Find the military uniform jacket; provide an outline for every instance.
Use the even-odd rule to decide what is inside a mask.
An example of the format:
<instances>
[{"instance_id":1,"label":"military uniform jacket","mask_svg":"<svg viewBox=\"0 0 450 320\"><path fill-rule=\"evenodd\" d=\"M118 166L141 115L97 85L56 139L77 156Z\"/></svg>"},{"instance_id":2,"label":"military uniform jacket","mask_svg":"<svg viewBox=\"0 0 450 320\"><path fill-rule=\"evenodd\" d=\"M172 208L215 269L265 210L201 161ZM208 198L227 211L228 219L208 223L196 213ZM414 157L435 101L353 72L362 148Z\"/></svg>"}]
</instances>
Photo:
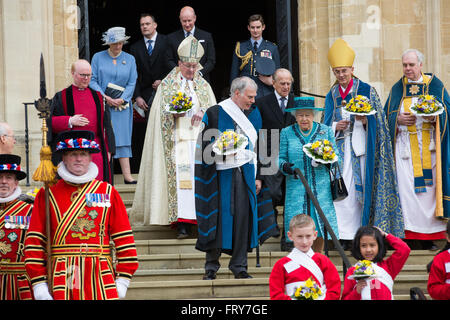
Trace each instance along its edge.
<instances>
[{"instance_id":1,"label":"military uniform jacket","mask_svg":"<svg viewBox=\"0 0 450 320\"><path fill-rule=\"evenodd\" d=\"M246 76L250 77L255 80L257 79L256 70L256 64L255 60L257 55L268 57L272 58L274 60L276 69L280 68L280 57L277 45L269 41L263 39L258 47L256 54L253 52L253 48L251 40L246 41L237 43L233 52L232 62L230 76L230 84L236 77Z\"/></svg>"},{"instance_id":2,"label":"military uniform jacket","mask_svg":"<svg viewBox=\"0 0 450 320\"><path fill-rule=\"evenodd\" d=\"M137 254L133 236L124 204L117 190L107 183L95 179L84 184L77 185L61 180L49 189L50 214L51 218L52 266L52 280L49 286L55 300L72 299L78 300L105 299L118 299L115 283L115 279L119 277L130 279L138 267ZM25 265L33 285L43 282L47 282L46 260L45 201L45 192L42 188L36 196L30 227L25 242ZM110 247L110 239L114 242L117 259L117 263L114 271Z\"/></svg>"},{"instance_id":3,"label":"military uniform jacket","mask_svg":"<svg viewBox=\"0 0 450 320\"><path fill-rule=\"evenodd\" d=\"M4 204L0 204L0 300L29 300L33 299L30 281L25 269L23 247L28 222L31 215L33 206L25 202L17 199Z\"/></svg>"}]
</instances>

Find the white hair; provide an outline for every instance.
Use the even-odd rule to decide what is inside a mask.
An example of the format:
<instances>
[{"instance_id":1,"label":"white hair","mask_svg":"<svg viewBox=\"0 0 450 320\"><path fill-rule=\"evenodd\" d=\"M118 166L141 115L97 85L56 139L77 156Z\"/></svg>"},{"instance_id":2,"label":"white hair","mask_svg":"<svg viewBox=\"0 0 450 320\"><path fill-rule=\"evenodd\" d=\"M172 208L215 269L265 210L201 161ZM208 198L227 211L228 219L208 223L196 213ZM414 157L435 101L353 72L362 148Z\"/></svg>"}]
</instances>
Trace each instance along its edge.
<instances>
[{"instance_id":1,"label":"white hair","mask_svg":"<svg viewBox=\"0 0 450 320\"><path fill-rule=\"evenodd\" d=\"M244 76L236 78L232 81L230 88L230 96L234 95L236 90L240 92L241 93L245 91L248 87L250 87L256 90L257 90L257 86L256 82L252 79L248 77Z\"/></svg>"},{"instance_id":2,"label":"white hair","mask_svg":"<svg viewBox=\"0 0 450 320\"><path fill-rule=\"evenodd\" d=\"M404 51L402 55L402 59L407 54L412 53L412 52L416 54L417 58L419 63L423 63L424 61L424 55L419 50L415 49L408 49Z\"/></svg>"},{"instance_id":3,"label":"white hair","mask_svg":"<svg viewBox=\"0 0 450 320\"><path fill-rule=\"evenodd\" d=\"M9 130L8 124L4 122L0 122L0 136L8 135L8 128Z\"/></svg>"}]
</instances>

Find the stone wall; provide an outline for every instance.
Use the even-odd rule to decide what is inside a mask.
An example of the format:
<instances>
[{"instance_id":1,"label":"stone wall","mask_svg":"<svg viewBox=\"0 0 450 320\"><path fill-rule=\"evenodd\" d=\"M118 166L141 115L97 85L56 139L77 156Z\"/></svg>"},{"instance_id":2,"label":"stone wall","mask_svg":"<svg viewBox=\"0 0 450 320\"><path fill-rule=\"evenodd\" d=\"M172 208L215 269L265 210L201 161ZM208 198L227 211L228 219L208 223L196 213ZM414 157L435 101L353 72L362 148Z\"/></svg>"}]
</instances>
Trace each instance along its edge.
<instances>
[{"instance_id":1,"label":"stone wall","mask_svg":"<svg viewBox=\"0 0 450 320\"><path fill-rule=\"evenodd\" d=\"M358 77L374 86L384 103L391 87L402 76L401 53L407 48L417 48L425 54L424 71L436 73L449 88L450 84L450 0L299 0L298 12L299 24L300 80L301 90L324 95L335 81L327 60L328 49L338 36L344 38L356 50L355 73ZM50 99L55 93L71 83L70 66L78 57L77 0L0 0L0 121L7 121L14 129L18 141L14 151L22 156L25 164L25 114L22 102L32 102L39 96L39 63L40 53L44 55L47 89L47 95ZM30 173L34 172L39 162L39 150L41 146L41 124L35 109L32 105L28 110L30 135ZM317 105L324 105L324 99L318 98Z\"/></svg>"},{"instance_id":2,"label":"stone wall","mask_svg":"<svg viewBox=\"0 0 450 320\"><path fill-rule=\"evenodd\" d=\"M47 97L51 98L54 93L70 83L70 64L78 58L77 39L77 17L76 0L0 0L0 121L6 121L13 127L17 142L14 151L22 157L22 165L25 170L25 111L24 102L32 102L39 97L39 64L41 52L44 58L47 90ZM39 152L41 145L41 122L37 115L36 109L32 105L28 107L28 118L30 145L29 153L30 169L30 178L39 163Z\"/></svg>"},{"instance_id":3,"label":"stone wall","mask_svg":"<svg viewBox=\"0 0 450 320\"><path fill-rule=\"evenodd\" d=\"M402 75L401 53L408 48L416 48L425 54L424 72L434 72L448 87L450 79L450 1L438 0L300 0L298 9L299 19L299 40L301 85L302 90L325 95L335 80L328 63L327 58L328 49L337 38L341 37L349 43L356 52L355 65L355 75L376 88L383 103L387 98L390 88ZM324 99L317 99L319 105L324 105Z\"/></svg>"}]
</instances>

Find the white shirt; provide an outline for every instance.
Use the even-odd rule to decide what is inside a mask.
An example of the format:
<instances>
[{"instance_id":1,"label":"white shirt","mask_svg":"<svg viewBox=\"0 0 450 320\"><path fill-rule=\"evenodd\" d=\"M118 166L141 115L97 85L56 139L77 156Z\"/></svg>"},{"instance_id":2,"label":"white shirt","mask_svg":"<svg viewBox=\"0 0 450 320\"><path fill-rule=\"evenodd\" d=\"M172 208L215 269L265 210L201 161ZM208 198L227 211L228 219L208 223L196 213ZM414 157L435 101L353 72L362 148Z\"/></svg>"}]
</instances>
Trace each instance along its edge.
<instances>
[{"instance_id":1,"label":"white shirt","mask_svg":"<svg viewBox=\"0 0 450 320\"><path fill-rule=\"evenodd\" d=\"M148 46L151 45L152 45L152 49L154 49L155 44L157 36L157 32L155 31L154 35L150 38L148 38L144 36L144 40L146 44L147 49L148 51ZM152 40L152 42L147 42L150 40Z\"/></svg>"},{"instance_id":2,"label":"white shirt","mask_svg":"<svg viewBox=\"0 0 450 320\"><path fill-rule=\"evenodd\" d=\"M281 98L284 98L280 95L279 95L277 91L275 89L274 92L278 102L278 104L281 110ZM288 97L284 97L285 99L285 105L287 108Z\"/></svg>"}]
</instances>

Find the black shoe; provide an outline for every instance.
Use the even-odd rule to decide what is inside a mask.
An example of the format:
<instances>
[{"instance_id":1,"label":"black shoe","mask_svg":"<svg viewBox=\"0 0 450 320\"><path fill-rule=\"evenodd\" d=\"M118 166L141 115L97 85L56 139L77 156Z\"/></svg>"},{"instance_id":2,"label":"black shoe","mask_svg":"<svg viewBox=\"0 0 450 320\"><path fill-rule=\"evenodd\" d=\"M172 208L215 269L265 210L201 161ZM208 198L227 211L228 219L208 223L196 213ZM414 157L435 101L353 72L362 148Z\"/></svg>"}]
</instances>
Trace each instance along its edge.
<instances>
[{"instance_id":1,"label":"black shoe","mask_svg":"<svg viewBox=\"0 0 450 320\"><path fill-rule=\"evenodd\" d=\"M434 243L433 241L429 240L425 240L421 241L423 251L424 250L428 250L435 251L439 249Z\"/></svg>"},{"instance_id":2,"label":"black shoe","mask_svg":"<svg viewBox=\"0 0 450 320\"><path fill-rule=\"evenodd\" d=\"M352 246L352 241L350 240L339 240L341 245L342 246L344 251L346 251L351 250Z\"/></svg>"},{"instance_id":3,"label":"black shoe","mask_svg":"<svg viewBox=\"0 0 450 320\"><path fill-rule=\"evenodd\" d=\"M189 235L188 228L189 228L188 224L183 223L179 222L178 224L177 222L177 239L184 239L188 237Z\"/></svg>"},{"instance_id":4,"label":"black shoe","mask_svg":"<svg viewBox=\"0 0 450 320\"><path fill-rule=\"evenodd\" d=\"M237 274L237 276L235 273L235 279L249 279L253 278L253 277L249 275L246 271L242 271Z\"/></svg>"},{"instance_id":5,"label":"black shoe","mask_svg":"<svg viewBox=\"0 0 450 320\"><path fill-rule=\"evenodd\" d=\"M137 180L129 181L128 181L124 179L124 183L127 184L137 184Z\"/></svg>"},{"instance_id":6,"label":"black shoe","mask_svg":"<svg viewBox=\"0 0 450 320\"><path fill-rule=\"evenodd\" d=\"M212 280L216 279L216 272L211 270L207 270L209 271L206 271L203 277L203 280Z\"/></svg>"}]
</instances>

